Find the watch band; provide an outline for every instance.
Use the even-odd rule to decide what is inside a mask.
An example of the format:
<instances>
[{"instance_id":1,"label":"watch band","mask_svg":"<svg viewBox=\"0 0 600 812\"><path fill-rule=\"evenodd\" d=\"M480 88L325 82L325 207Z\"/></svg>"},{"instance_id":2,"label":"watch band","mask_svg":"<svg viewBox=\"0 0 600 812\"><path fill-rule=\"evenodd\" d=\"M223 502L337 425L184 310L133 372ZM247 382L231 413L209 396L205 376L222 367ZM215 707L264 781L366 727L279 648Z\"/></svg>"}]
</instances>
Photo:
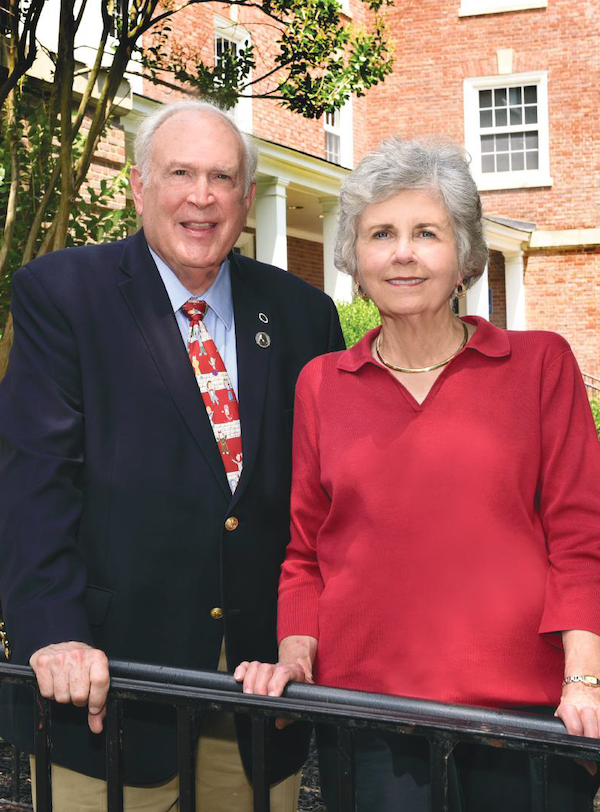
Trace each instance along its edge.
<instances>
[{"instance_id":1,"label":"watch band","mask_svg":"<svg viewBox=\"0 0 600 812\"><path fill-rule=\"evenodd\" d=\"M573 675L565 677L562 683L563 686L570 683L581 683L589 687L600 687L600 680L598 677L590 675Z\"/></svg>"}]
</instances>

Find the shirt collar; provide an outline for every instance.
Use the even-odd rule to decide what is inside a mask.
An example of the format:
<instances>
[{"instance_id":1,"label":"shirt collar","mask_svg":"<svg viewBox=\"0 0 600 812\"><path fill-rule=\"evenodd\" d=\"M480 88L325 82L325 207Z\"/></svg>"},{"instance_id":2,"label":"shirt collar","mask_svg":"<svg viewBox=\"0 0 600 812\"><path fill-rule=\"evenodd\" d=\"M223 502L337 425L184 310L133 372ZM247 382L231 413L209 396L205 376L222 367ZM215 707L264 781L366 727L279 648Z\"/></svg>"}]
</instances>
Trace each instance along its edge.
<instances>
[{"instance_id":1,"label":"shirt collar","mask_svg":"<svg viewBox=\"0 0 600 812\"><path fill-rule=\"evenodd\" d=\"M228 330L232 327L233 315L233 300L231 287L230 266L228 257L223 261L217 276L211 286L200 296L196 296L187 289L171 269L156 253L152 248L148 246L156 265L170 300L174 313L178 311L187 300L192 299L204 300Z\"/></svg>"},{"instance_id":2,"label":"shirt collar","mask_svg":"<svg viewBox=\"0 0 600 812\"><path fill-rule=\"evenodd\" d=\"M507 331L493 325L485 319L475 316L465 316L460 320L477 325L477 330L460 354L469 350L478 352L489 357L504 357L510 355L510 344ZM364 334L366 335L355 345L341 354L338 363L338 368L346 371L355 372L365 364L371 362L375 363L371 350L371 343L378 334L381 328L377 327Z\"/></svg>"}]
</instances>

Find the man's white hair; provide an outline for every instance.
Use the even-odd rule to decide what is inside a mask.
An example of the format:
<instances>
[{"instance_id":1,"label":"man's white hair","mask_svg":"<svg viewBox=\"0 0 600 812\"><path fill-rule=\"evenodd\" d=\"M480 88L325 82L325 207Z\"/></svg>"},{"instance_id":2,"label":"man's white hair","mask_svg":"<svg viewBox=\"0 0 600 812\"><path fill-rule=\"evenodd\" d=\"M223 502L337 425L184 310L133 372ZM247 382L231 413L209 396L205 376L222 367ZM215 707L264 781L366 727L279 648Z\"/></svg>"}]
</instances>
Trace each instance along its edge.
<instances>
[{"instance_id":1,"label":"man's white hair","mask_svg":"<svg viewBox=\"0 0 600 812\"><path fill-rule=\"evenodd\" d=\"M244 180L244 196L247 195L255 176L258 158L256 145L251 137L241 132L231 117L223 110L216 105L208 102L197 100L188 100L162 106L145 118L140 127L136 136L134 146L135 160L141 176L143 183L147 184L150 179L152 141L155 134L162 124L177 113L195 112L199 114L218 116L229 126L239 140L242 149Z\"/></svg>"}]
</instances>

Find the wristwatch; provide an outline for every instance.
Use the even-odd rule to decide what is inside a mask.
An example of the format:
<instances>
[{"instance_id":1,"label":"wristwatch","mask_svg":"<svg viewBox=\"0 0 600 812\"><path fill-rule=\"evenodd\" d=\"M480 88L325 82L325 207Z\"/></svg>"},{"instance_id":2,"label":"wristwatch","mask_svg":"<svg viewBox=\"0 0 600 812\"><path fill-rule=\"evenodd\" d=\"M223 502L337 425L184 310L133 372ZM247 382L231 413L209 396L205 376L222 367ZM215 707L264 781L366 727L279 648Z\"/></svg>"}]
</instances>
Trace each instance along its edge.
<instances>
[{"instance_id":1,"label":"wristwatch","mask_svg":"<svg viewBox=\"0 0 600 812\"><path fill-rule=\"evenodd\" d=\"M569 683L581 683L589 687L596 687L600 686L600 680L598 677L590 675L573 675L565 677L562 683L563 686Z\"/></svg>"}]
</instances>

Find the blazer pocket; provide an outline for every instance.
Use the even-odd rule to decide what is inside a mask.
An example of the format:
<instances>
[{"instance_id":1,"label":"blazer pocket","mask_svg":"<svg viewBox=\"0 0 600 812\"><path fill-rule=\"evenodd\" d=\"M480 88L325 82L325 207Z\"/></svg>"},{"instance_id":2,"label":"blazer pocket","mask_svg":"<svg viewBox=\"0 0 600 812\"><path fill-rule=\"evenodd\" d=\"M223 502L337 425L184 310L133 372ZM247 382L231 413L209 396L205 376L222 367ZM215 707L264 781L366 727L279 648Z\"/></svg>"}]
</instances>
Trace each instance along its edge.
<instances>
[{"instance_id":1,"label":"blazer pocket","mask_svg":"<svg viewBox=\"0 0 600 812\"><path fill-rule=\"evenodd\" d=\"M91 585L88 585L86 589L85 603L88 622L93 626L98 626L102 624L106 617L114 592L104 588Z\"/></svg>"}]
</instances>

